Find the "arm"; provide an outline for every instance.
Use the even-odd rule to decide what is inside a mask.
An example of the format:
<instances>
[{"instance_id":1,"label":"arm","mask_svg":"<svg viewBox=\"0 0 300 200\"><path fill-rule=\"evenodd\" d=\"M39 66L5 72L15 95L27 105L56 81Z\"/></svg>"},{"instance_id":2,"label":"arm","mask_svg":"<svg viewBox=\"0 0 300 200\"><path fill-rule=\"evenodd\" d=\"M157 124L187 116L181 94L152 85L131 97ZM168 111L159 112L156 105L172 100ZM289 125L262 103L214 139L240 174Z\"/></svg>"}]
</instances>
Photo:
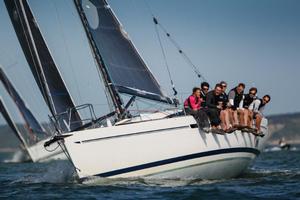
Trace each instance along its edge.
<instances>
[{"instance_id":1,"label":"arm","mask_svg":"<svg viewBox=\"0 0 300 200\"><path fill-rule=\"evenodd\" d=\"M258 109L258 113L262 116L264 116L263 113L265 106L263 106L259 111Z\"/></svg>"},{"instance_id":2,"label":"arm","mask_svg":"<svg viewBox=\"0 0 300 200\"><path fill-rule=\"evenodd\" d=\"M201 99L198 103L197 105L196 102L196 98L194 96L190 96L189 98L190 104L192 108L192 110L198 110L199 106L198 104L201 103Z\"/></svg>"},{"instance_id":3,"label":"arm","mask_svg":"<svg viewBox=\"0 0 300 200\"><path fill-rule=\"evenodd\" d=\"M234 106L234 103L235 93L233 90L229 92L228 97L229 101L229 105L230 107Z\"/></svg>"},{"instance_id":4,"label":"arm","mask_svg":"<svg viewBox=\"0 0 300 200\"><path fill-rule=\"evenodd\" d=\"M239 108L240 109L244 109L244 100L245 96L243 94L243 99L240 101L238 109Z\"/></svg>"},{"instance_id":5,"label":"arm","mask_svg":"<svg viewBox=\"0 0 300 200\"><path fill-rule=\"evenodd\" d=\"M249 109L250 110L256 113L258 112L258 108L260 104L260 101L259 100L255 100L250 104Z\"/></svg>"}]
</instances>

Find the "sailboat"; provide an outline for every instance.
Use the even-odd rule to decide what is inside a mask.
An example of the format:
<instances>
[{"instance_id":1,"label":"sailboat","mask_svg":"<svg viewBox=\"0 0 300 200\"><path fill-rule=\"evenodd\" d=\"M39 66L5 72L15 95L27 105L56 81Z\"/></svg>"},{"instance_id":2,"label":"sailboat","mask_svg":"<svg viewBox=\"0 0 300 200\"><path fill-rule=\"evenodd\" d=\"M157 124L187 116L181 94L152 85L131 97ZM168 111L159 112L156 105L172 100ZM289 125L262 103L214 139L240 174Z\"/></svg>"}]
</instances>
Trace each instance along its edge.
<instances>
[{"instance_id":1,"label":"sailboat","mask_svg":"<svg viewBox=\"0 0 300 200\"><path fill-rule=\"evenodd\" d=\"M29 135L26 137L18 128L15 124L9 113L7 108L4 106L4 102L2 102L2 112L5 119L21 143L23 148L28 154L31 161L36 162L40 162L53 160L58 159L66 159L66 157L62 152L61 148L55 148L55 144L48 148L50 149L56 149L52 151L47 151L43 146L44 142L50 139L51 133L47 132L34 116L30 110L9 79L2 68L0 66L0 81L2 82L5 89L15 104L19 112L25 123L25 128Z\"/></svg>"},{"instance_id":2,"label":"sailboat","mask_svg":"<svg viewBox=\"0 0 300 200\"><path fill-rule=\"evenodd\" d=\"M5 120L15 135L19 140L21 144L20 143L20 147L19 151L16 152L16 156L17 154L19 158L15 159L10 160L13 162L28 161L32 161L31 160L27 151L26 150L26 143L19 129L12 119L11 115L8 110L7 107L1 97L0 98L0 111ZM20 155L22 156L19 156Z\"/></svg>"},{"instance_id":3,"label":"sailboat","mask_svg":"<svg viewBox=\"0 0 300 200\"><path fill-rule=\"evenodd\" d=\"M76 124L76 128L67 129L63 127L59 129L57 135L45 144L60 143L73 164L78 176L82 180L92 176L115 178L140 177L159 178L186 178L219 179L235 177L244 172L264 147L265 143L269 136L267 119L263 120L261 129L266 137L261 138L247 132L236 131L231 134L221 135L214 133L206 133L199 128L199 123L191 115L186 115L173 99L164 94L158 82L140 55L106 0L74 0L74 2L86 33L92 51L112 106L112 112L88 123ZM30 22L34 21L28 13L29 9L26 0L15 0L6 2L9 12L13 13L17 10L18 15L11 14L12 21L19 15L24 18L28 30L33 29L37 32L37 26L29 27ZM138 99L143 99L162 104L169 105L168 108L153 112L143 112L132 114L128 108ZM21 24L14 22L16 31L25 29ZM53 107L63 102L52 102L48 107ZM61 127L61 121L55 120L57 129ZM72 105L65 104L65 109L70 110ZM130 98L124 105L124 95ZM59 119L60 113L54 113ZM48 71L43 74L49 77Z\"/></svg>"}]
</instances>

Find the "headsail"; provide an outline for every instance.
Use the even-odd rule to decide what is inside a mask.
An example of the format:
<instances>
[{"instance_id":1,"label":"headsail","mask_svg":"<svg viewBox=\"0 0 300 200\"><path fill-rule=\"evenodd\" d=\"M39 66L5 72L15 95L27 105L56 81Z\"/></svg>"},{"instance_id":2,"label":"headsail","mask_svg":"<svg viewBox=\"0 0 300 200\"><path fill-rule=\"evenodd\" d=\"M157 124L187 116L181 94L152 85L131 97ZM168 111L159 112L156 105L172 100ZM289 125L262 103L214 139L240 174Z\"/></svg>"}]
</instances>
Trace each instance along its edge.
<instances>
[{"instance_id":1,"label":"headsail","mask_svg":"<svg viewBox=\"0 0 300 200\"><path fill-rule=\"evenodd\" d=\"M34 134L46 134L45 130L43 128L40 124L26 105L25 103L12 84L4 72L2 68L0 68L0 79L3 84L3 85L7 92L10 96L14 102L20 112L20 113L26 124L28 131Z\"/></svg>"},{"instance_id":2,"label":"headsail","mask_svg":"<svg viewBox=\"0 0 300 200\"><path fill-rule=\"evenodd\" d=\"M123 30L121 25L105 0L75 0L75 2L84 25L87 26L88 30L92 37L93 42L97 49L102 62L115 89L120 93L124 93L159 101L171 103L170 99L165 96L162 91L159 84L144 62L131 41L128 37L127 33Z\"/></svg>"},{"instance_id":3,"label":"headsail","mask_svg":"<svg viewBox=\"0 0 300 200\"><path fill-rule=\"evenodd\" d=\"M39 29L37 22L34 17L26 0L4 0L13 25L18 38L28 63L30 67L35 79L50 110L53 116L54 115L65 112L71 108L75 107L75 106L69 93L51 55L44 39ZM67 115L62 116L62 119L59 119L60 125L63 130L66 131L75 129L82 125L78 111L73 111L71 114L71 118Z\"/></svg>"},{"instance_id":4,"label":"headsail","mask_svg":"<svg viewBox=\"0 0 300 200\"><path fill-rule=\"evenodd\" d=\"M22 135L14 122L11 117L1 97L0 98L0 111L2 114L2 115L6 121L9 126L16 136L20 141L24 148L28 147L27 146L25 140L22 136Z\"/></svg>"}]
</instances>

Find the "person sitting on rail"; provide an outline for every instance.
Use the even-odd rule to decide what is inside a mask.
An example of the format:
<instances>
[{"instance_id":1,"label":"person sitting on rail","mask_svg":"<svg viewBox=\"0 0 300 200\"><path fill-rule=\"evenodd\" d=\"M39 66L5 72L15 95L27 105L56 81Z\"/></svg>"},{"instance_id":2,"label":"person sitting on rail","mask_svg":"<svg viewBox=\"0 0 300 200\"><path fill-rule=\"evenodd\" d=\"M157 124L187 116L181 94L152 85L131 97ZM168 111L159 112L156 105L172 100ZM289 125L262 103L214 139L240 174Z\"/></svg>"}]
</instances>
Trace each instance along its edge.
<instances>
[{"instance_id":1,"label":"person sitting on rail","mask_svg":"<svg viewBox=\"0 0 300 200\"><path fill-rule=\"evenodd\" d=\"M230 90L229 94L228 95L229 102L228 105L230 109L230 117L234 128L243 128L247 126L241 122L243 121L239 121L238 116L241 116L243 111L241 108L242 108L241 102L242 102L243 97L244 93L245 85L244 83L239 83L238 86Z\"/></svg>"},{"instance_id":2,"label":"person sitting on rail","mask_svg":"<svg viewBox=\"0 0 300 200\"><path fill-rule=\"evenodd\" d=\"M249 128L252 129L253 113L249 108L249 107L253 101L257 99L257 88L253 87L249 89L249 93L244 95L243 99L241 104L242 104L244 110L243 115L244 124L246 124L248 129Z\"/></svg>"},{"instance_id":3,"label":"person sitting on rail","mask_svg":"<svg viewBox=\"0 0 300 200\"><path fill-rule=\"evenodd\" d=\"M212 130L212 131L216 132L221 133L223 134L224 132L221 128L220 123L221 125L220 114L220 113L222 109L222 103L220 102L220 98L219 98L222 93L222 87L220 84L216 84L215 89L207 93L206 100L207 110L207 114L210 119Z\"/></svg>"},{"instance_id":4,"label":"person sitting on rail","mask_svg":"<svg viewBox=\"0 0 300 200\"><path fill-rule=\"evenodd\" d=\"M220 84L222 87L222 92L220 96L219 97L220 104L222 104L222 109L220 113L221 125L222 128L225 132L230 133L236 130L236 129L233 128L230 122L230 111L228 107L228 95L226 94L227 84L225 81L221 81Z\"/></svg>"},{"instance_id":5,"label":"person sitting on rail","mask_svg":"<svg viewBox=\"0 0 300 200\"><path fill-rule=\"evenodd\" d=\"M203 101L202 100L201 106L202 108L206 108L206 96L209 90L210 85L209 84L208 82L202 82L201 85L201 97Z\"/></svg>"},{"instance_id":6,"label":"person sitting on rail","mask_svg":"<svg viewBox=\"0 0 300 200\"><path fill-rule=\"evenodd\" d=\"M209 124L208 117L205 112L201 108L201 104L203 101L202 97L201 99L200 91L201 89L197 87L193 88L193 93L186 99L184 103L184 107L186 114L189 114L193 116L196 120L200 128L207 132L209 128Z\"/></svg>"},{"instance_id":7,"label":"person sitting on rail","mask_svg":"<svg viewBox=\"0 0 300 200\"><path fill-rule=\"evenodd\" d=\"M255 120L256 131L257 135L264 136L261 130L261 123L264 116L263 115L263 111L266 105L267 104L269 103L271 99L270 95L266 95L261 99L257 99L252 102L249 107L249 111L250 109L253 113L253 117Z\"/></svg>"},{"instance_id":8,"label":"person sitting on rail","mask_svg":"<svg viewBox=\"0 0 300 200\"><path fill-rule=\"evenodd\" d=\"M202 104L203 100L200 96L201 89L197 87L194 87L191 95L185 100L184 105L185 110L187 114L195 115L201 107L201 102Z\"/></svg>"}]
</instances>

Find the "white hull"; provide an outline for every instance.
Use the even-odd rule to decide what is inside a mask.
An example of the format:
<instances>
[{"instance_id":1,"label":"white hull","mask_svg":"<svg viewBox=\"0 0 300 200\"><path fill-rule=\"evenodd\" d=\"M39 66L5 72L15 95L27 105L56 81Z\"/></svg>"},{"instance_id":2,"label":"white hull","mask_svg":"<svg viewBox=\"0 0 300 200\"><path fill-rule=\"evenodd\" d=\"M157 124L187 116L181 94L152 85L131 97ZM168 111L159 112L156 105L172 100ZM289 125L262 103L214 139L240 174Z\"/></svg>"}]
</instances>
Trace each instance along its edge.
<instances>
[{"instance_id":1,"label":"white hull","mask_svg":"<svg viewBox=\"0 0 300 200\"><path fill-rule=\"evenodd\" d=\"M197 123L192 116L184 116L182 117L166 118L121 125L74 132L73 135L64 139L65 146L77 171L79 178L85 178L89 176L95 176L116 178L120 178L144 176L164 178L194 178L213 179L228 178L237 176L243 172L255 158L263 147L266 139L268 138L267 121L264 119L262 131L267 135L263 138L257 137L250 133L243 133L240 131L230 134L222 135L200 132L198 128L193 126Z\"/></svg>"},{"instance_id":2,"label":"white hull","mask_svg":"<svg viewBox=\"0 0 300 200\"><path fill-rule=\"evenodd\" d=\"M45 139L27 148L27 151L33 162L47 162L53 160L65 160L67 159L65 155L60 147L58 147L58 143L55 143L46 148L50 151L47 151L44 147L44 143L50 139Z\"/></svg>"}]
</instances>

